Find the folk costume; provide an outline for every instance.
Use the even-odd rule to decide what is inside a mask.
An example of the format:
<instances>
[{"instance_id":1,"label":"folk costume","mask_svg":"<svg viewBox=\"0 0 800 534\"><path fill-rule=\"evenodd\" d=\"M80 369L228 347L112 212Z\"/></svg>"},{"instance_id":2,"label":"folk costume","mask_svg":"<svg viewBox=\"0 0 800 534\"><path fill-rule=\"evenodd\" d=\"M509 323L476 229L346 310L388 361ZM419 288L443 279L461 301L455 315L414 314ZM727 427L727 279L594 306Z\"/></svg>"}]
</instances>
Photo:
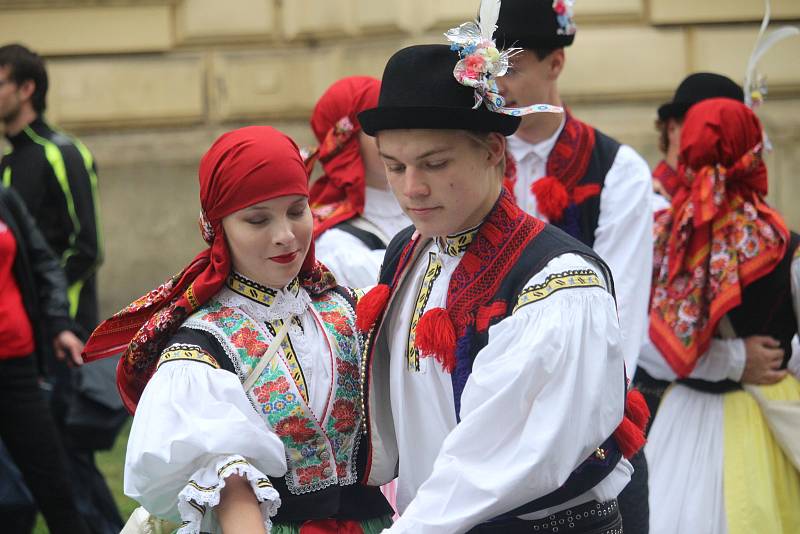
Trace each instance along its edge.
<instances>
[{"instance_id":1,"label":"folk costume","mask_svg":"<svg viewBox=\"0 0 800 534\"><path fill-rule=\"evenodd\" d=\"M628 481L631 469L623 454L632 455L642 443L643 412L625 408L626 385L610 274L604 263L588 247L519 209L504 191L481 224L452 235L427 239L410 228L397 235L387 250L380 281L358 304L358 325L370 339L363 368L370 457L365 479L376 485L398 474L398 506L401 517L388 532L425 534L475 532L620 532L615 496ZM390 129L440 129L511 134L519 124L520 109L506 107L492 80L506 69L507 56L499 53L490 39L495 26L486 15L493 1L481 5L481 25L465 24L446 33L452 45L417 45L398 51L386 64L378 106L359 115L364 131L371 135Z\"/></svg>"},{"instance_id":2,"label":"folk costume","mask_svg":"<svg viewBox=\"0 0 800 534\"><path fill-rule=\"evenodd\" d=\"M314 234L317 258L333 272L340 284L351 287L367 287L375 284L386 248L391 238L410 223L390 191L367 186L365 182L365 168L361 156L358 134L361 130L356 114L377 105L380 82L376 79L364 76L354 76L337 81L322 96L315 107L311 120L311 126L320 146L306 163L310 166L318 159L325 172L311 187L310 200L315 222Z\"/></svg>"},{"instance_id":3,"label":"folk costume","mask_svg":"<svg viewBox=\"0 0 800 534\"><path fill-rule=\"evenodd\" d=\"M657 110L659 122L664 123L671 119L682 122L689 108L698 102L712 98L730 98L740 102L744 101L743 89L729 78L715 73L700 72L691 74L679 84L671 101L663 104ZM644 395L651 413L651 422L655 417L657 406L669 382L655 379L648 370L662 371L663 359L657 351L648 348L640 353L634 384ZM675 168L669 165L665 160L661 160L653 170L653 180L660 184L667 196L655 195L653 202L654 213L667 208L670 200L680 187L680 176ZM716 354L717 344L724 345L739 343L737 350L743 356L744 347L742 340L731 341L713 340L711 353ZM726 350L722 348L721 359L726 360ZM717 361L713 357L707 361Z\"/></svg>"},{"instance_id":4,"label":"folk costume","mask_svg":"<svg viewBox=\"0 0 800 534\"><path fill-rule=\"evenodd\" d=\"M752 392L773 400L800 401L798 355L792 353L791 340L798 330L800 263L797 254L800 237L788 230L781 216L766 203L767 171L761 157L763 137L760 122L749 108L733 99L715 98L695 104L686 115L681 138L680 184L669 210L658 215L650 322L651 350L658 350L662 367L647 370L657 378L678 381L664 395L645 450L651 462L652 533L697 532L716 534L754 532L787 533L800 531L800 475L779 446ZM786 352L783 364L792 374L773 386L742 386L740 381L746 358L741 338L753 335L768 335L778 339Z\"/></svg>"},{"instance_id":5,"label":"folk costume","mask_svg":"<svg viewBox=\"0 0 800 534\"><path fill-rule=\"evenodd\" d=\"M646 162L629 146L620 143L566 111L560 126L548 139L532 144L513 134L508 140L508 149L516 163L517 177L511 187L518 205L528 213L551 223L595 250L609 265L614 275L626 365L631 375L635 370L639 349L645 337L649 279L647 272L641 266L650 264L652 255L651 178ZM503 0L498 22L497 40L503 47L518 47L531 50L547 50L571 46L578 30L572 20L572 0Z\"/></svg>"},{"instance_id":6,"label":"folk costume","mask_svg":"<svg viewBox=\"0 0 800 534\"><path fill-rule=\"evenodd\" d=\"M307 174L296 146L287 136L269 127L249 127L224 134L213 144L200 163L201 229L209 246L180 274L99 326L85 350L90 358L125 349L118 373L118 386L125 403L135 414L126 457L125 492L155 516L180 523L180 533L220 532L213 510L228 475L246 476L259 502L265 524L274 533L339 532L339 527L355 533L377 532L387 523L391 510L378 490L357 484L365 459L361 443L362 417L358 401L361 344L355 333L354 294L337 286L332 274L315 260L312 244L299 276L283 288L267 288L233 271L221 222L223 217L258 202L287 195L308 195Z\"/></svg>"}]
</instances>

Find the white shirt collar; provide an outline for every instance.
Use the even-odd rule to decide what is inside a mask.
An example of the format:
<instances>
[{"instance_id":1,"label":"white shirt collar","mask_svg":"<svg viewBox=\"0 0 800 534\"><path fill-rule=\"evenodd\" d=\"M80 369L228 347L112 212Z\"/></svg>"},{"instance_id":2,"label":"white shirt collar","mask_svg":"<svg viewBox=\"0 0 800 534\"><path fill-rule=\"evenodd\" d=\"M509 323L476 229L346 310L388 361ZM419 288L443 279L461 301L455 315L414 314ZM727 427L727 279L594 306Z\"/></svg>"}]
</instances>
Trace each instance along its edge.
<instances>
[{"instance_id":1,"label":"white shirt collar","mask_svg":"<svg viewBox=\"0 0 800 534\"><path fill-rule=\"evenodd\" d=\"M566 115L562 115L562 119L560 124L556 131L548 138L536 143L530 143L520 138L515 134L507 138L509 150L517 161L521 161L532 155L541 160L546 160L553 149L565 125L566 119Z\"/></svg>"}]
</instances>

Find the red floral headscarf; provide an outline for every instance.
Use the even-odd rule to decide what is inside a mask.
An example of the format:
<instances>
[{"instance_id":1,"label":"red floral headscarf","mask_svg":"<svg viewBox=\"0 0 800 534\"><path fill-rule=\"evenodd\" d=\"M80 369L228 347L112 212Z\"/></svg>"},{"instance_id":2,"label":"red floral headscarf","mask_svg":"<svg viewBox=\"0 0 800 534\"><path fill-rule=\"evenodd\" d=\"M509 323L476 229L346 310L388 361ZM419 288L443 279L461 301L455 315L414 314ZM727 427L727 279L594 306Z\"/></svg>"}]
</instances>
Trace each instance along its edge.
<instances>
[{"instance_id":1,"label":"red floral headscarf","mask_svg":"<svg viewBox=\"0 0 800 534\"><path fill-rule=\"evenodd\" d=\"M363 213L365 200L365 170L361 157L357 134L361 129L357 117L360 112L377 106L380 87L380 82L376 79L364 76L353 76L337 81L323 94L314 109L311 120L311 127L320 145L307 163L310 167L317 158L321 163L325 174L313 184L310 194L310 202L314 216L314 238L328 229L340 223Z\"/></svg>"},{"instance_id":2,"label":"red floral headscarf","mask_svg":"<svg viewBox=\"0 0 800 534\"><path fill-rule=\"evenodd\" d=\"M290 195L308 196L308 180L303 161L294 142L284 134L270 127L248 127L226 133L217 139L201 160L199 170L201 213L200 224L203 237L209 246L178 274L161 286L138 299L103 323L94 332L84 348L87 362L125 351L118 367L117 380L120 393L127 408L133 413L143 389L153 372L161 350L188 315L215 295L223 286L231 270L232 262L223 231L222 218L249 206L269 199ZM301 270L302 278L313 283L325 278L314 258L313 242Z\"/></svg>"},{"instance_id":3,"label":"red floral headscarf","mask_svg":"<svg viewBox=\"0 0 800 534\"><path fill-rule=\"evenodd\" d=\"M654 273L650 313L650 337L675 372L683 378L692 371L697 361L707 350L720 320L727 312L741 303L742 289L772 271L785 254L790 232L781 216L763 201L767 191L767 170L761 158L762 128L756 115L742 103L730 99L716 98L697 103L687 113L682 130L678 184L669 209L657 215L655 227Z\"/></svg>"}]
</instances>

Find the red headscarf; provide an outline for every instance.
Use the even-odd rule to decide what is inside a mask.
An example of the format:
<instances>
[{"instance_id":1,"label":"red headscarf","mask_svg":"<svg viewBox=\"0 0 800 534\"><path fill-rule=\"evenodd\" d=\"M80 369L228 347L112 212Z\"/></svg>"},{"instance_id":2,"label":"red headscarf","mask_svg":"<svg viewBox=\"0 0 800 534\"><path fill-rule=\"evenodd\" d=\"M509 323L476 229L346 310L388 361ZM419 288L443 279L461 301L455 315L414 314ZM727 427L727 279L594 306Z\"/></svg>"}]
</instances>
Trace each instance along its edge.
<instances>
[{"instance_id":1,"label":"red headscarf","mask_svg":"<svg viewBox=\"0 0 800 534\"><path fill-rule=\"evenodd\" d=\"M785 254L790 232L781 216L763 201L767 191L767 170L761 158L762 129L759 120L747 106L733 99L715 98L696 104L687 113L682 130L678 186L672 199L671 207L657 216L655 229L654 272L650 314L650 337L676 373L683 378L692 371L699 357L706 352L720 320L727 312L741 303L742 290L751 283L772 271Z\"/></svg>"},{"instance_id":2,"label":"red headscarf","mask_svg":"<svg viewBox=\"0 0 800 534\"><path fill-rule=\"evenodd\" d=\"M297 147L288 136L270 127L249 127L222 134L201 159L199 170L201 213L200 224L202 234L209 246L184 269L165 284L143 296L101 324L94 332L85 347L85 359L90 361L125 351L118 367L117 380L121 396L127 408L133 412L143 389L154 370L161 350L188 315L215 295L223 286L231 270L232 263L222 226L222 218L246 207L269 199L290 195L308 196L307 174ZM322 275L315 261L312 243L301 271L305 279L314 278L318 284Z\"/></svg>"},{"instance_id":3,"label":"red headscarf","mask_svg":"<svg viewBox=\"0 0 800 534\"><path fill-rule=\"evenodd\" d=\"M377 79L364 76L353 76L337 81L323 94L314 109L311 120L311 127L320 145L318 149L310 158L310 165L317 157L322 165L325 174L313 184L310 194L310 202L314 216L314 238L329 228L363 213L365 200L365 170L361 157L357 134L361 129L357 117L360 112L377 106L380 84Z\"/></svg>"}]
</instances>

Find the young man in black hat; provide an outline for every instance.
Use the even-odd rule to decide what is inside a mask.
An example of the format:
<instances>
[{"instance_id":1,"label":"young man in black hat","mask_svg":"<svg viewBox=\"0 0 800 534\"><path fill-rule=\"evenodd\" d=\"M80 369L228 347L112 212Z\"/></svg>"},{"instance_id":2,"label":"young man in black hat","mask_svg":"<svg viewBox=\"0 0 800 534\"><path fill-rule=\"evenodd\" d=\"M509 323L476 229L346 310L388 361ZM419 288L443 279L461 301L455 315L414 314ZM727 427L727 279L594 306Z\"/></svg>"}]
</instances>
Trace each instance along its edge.
<instances>
[{"instance_id":1,"label":"young man in black hat","mask_svg":"<svg viewBox=\"0 0 800 534\"><path fill-rule=\"evenodd\" d=\"M683 80L677 88L672 101L662 104L658 109L658 118L655 123L659 136L659 147L665 158L653 169L654 189L668 201L671 197L674 190L677 177L678 156L681 130L684 116L691 106L706 99L721 97L744 101L743 89L731 79L720 74L705 72L698 72L690 75Z\"/></svg>"},{"instance_id":2,"label":"young man in black hat","mask_svg":"<svg viewBox=\"0 0 800 534\"><path fill-rule=\"evenodd\" d=\"M623 333L624 355L628 370L633 373L641 343L645 339L647 304L649 299L650 273L648 266L652 261L651 177L646 162L629 146L623 145L567 112L563 114L538 114L523 117L520 127L508 140L509 151L517 164L517 176L513 188L517 203L527 212L554 224L592 248L608 263L615 277L617 300ZM509 106L523 106L538 102L562 106L557 82L566 65L565 48L573 43L576 29L571 18L571 0L503 0L498 21L497 44L505 48L521 48L512 57L509 72L496 81Z\"/></svg>"},{"instance_id":3,"label":"young man in black hat","mask_svg":"<svg viewBox=\"0 0 800 534\"><path fill-rule=\"evenodd\" d=\"M537 105L525 110L506 108L492 81L506 61L486 38L490 31L462 27L447 33L454 45L416 45L397 52L385 67L378 107L358 115L365 133L376 136L391 188L415 225L399 233L388 247L378 285L359 301L358 325L368 338L363 365L365 409L370 416L365 446L370 446L367 483L380 485L398 475L397 505L402 517L388 532L421 534L555 532L610 534L621 530L615 497L630 479L631 466L622 456L633 454L642 443L643 412L638 402L625 403L626 386L611 272L592 250L555 228L523 212L502 187L507 137L519 126L518 113L552 108ZM483 40L469 38L481 33Z\"/></svg>"},{"instance_id":4,"label":"young man in black hat","mask_svg":"<svg viewBox=\"0 0 800 534\"><path fill-rule=\"evenodd\" d=\"M652 254L652 179L647 163L630 147L620 143L566 112L562 115L534 115L523 117L521 126L508 142L509 152L516 161L517 175L512 186L517 202L525 211L549 221L589 246L607 262L614 276L625 363L631 377L635 371L640 350L646 336L648 303L650 294ZM520 49L512 58L509 73L496 81L509 106L524 106L537 101L562 106L558 81L566 65L565 48L573 43L576 31L572 18L572 0L504 0L500 10L496 40L505 49L515 47ZM638 533L647 531L646 463L641 455L633 461L636 472L632 485L620 499L626 531ZM635 501L628 504L628 495Z\"/></svg>"}]
</instances>

